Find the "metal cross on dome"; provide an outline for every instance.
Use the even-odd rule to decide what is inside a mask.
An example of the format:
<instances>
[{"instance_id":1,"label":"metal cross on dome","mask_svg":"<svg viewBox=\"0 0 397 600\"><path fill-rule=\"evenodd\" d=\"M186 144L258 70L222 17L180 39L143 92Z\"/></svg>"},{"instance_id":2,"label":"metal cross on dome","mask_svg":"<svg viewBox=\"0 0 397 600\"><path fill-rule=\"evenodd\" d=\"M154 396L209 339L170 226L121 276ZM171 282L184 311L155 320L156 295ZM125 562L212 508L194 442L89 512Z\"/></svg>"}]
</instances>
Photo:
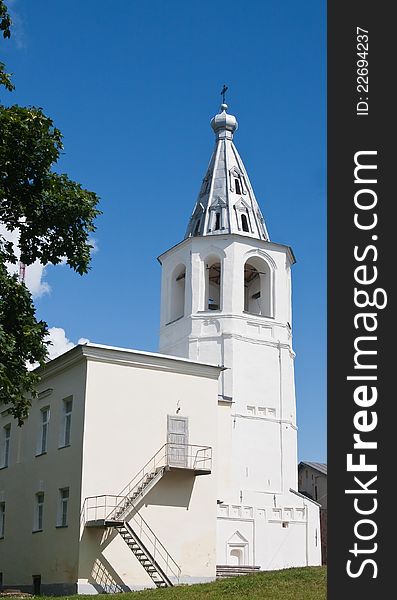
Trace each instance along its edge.
<instances>
[{"instance_id":1,"label":"metal cross on dome","mask_svg":"<svg viewBox=\"0 0 397 600\"><path fill-rule=\"evenodd\" d=\"M228 89L228 87L224 84L221 92L222 98L222 103L225 104L225 96L226 92Z\"/></svg>"}]
</instances>

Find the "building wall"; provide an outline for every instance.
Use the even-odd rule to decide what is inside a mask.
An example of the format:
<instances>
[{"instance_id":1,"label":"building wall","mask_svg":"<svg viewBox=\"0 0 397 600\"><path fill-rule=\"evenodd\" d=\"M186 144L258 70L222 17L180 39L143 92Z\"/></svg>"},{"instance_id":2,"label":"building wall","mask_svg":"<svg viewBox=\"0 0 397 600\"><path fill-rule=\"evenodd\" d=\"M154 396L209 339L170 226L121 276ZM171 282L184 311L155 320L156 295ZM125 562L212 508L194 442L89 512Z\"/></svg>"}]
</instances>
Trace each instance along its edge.
<instances>
[{"instance_id":1,"label":"building wall","mask_svg":"<svg viewBox=\"0 0 397 600\"><path fill-rule=\"evenodd\" d=\"M39 387L38 392L53 389L50 394L33 401L28 418L22 427L18 428L14 419L3 410L0 419L0 428L11 422L11 437L9 466L0 470L0 500L6 503L5 537L0 542L0 570L3 574L3 586L32 590L32 575L41 575L42 591L49 593L70 593L75 591L77 578L80 505L80 485L84 412L85 380L85 363L81 362L54 374L50 366ZM70 446L60 448L60 432L63 427L63 399L73 395ZM41 408L50 406L47 453L36 456L40 426ZM59 506L59 489L69 487L70 498L68 505L67 527L57 527ZM38 492L44 492L43 528L41 532L32 533L34 522L35 497Z\"/></svg>"},{"instance_id":2,"label":"building wall","mask_svg":"<svg viewBox=\"0 0 397 600\"><path fill-rule=\"evenodd\" d=\"M250 505L248 500L245 504L238 503L232 504L222 504L218 506L218 521L217 525L218 537L217 562L221 565L236 565L233 550L239 547L242 551L241 565L259 566L263 570L271 570L302 566L316 565L321 564L321 542L318 506L307 499L295 494L287 494L282 497L271 498L267 495L263 494L261 502L257 499L257 506Z\"/></svg>"},{"instance_id":3,"label":"building wall","mask_svg":"<svg viewBox=\"0 0 397 600\"><path fill-rule=\"evenodd\" d=\"M311 467L304 465L299 469L299 491L303 493L307 493L325 509L327 508L327 476L314 469Z\"/></svg>"},{"instance_id":4,"label":"building wall","mask_svg":"<svg viewBox=\"0 0 397 600\"><path fill-rule=\"evenodd\" d=\"M226 367L219 381L219 445L221 466L218 485L218 500L231 507L251 507L252 516L247 522L251 523L252 553L246 554L245 559L252 561L256 552L257 565L264 569L320 563L320 543L313 550L308 564L306 548L319 532L318 506L314 504L306 511L305 524L294 522L281 529L281 525L257 517L267 507L276 506L288 513L298 500L289 490L297 490L297 442L296 409L291 323L291 264L293 259L288 247L236 235L220 235L189 238L160 257L163 269L160 351ZM266 315L244 312L244 264L249 260L264 272L259 275L265 283L261 298L269 285L269 309ZM168 320L172 286L176 265L185 264L186 274L184 316L173 323ZM206 271L216 258L221 265L219 310L208 310L206 304ZM218 563L227 559L222 554L234 526L234 516L221 516L218 525ZM254 536L254 531L263 529L263 535ZM274 557L274 548L278 548L278 555Z\"/></svg>"},{"instance_id":5,"label":"building wall","mask_svg":"<svg viewBox=\"0 0 397 600\"><path fill-rule=\"evenodd\" d=\"M220 376L219 399L231 402L229 413L232 423L225 423L226 431L221 437L230 441L232 447L224 449L224 454L232 457L233 482L225 483L223 494L239 494L241 488L259 488L254 473L266 470L266 486L279 491L283 488L297 487L296 414L292 342L290 325L291 317L290 258L286 247L262 241L227 235L214 238L202 237L190 238L161 257L163 267L160 351L208 363L225 365L226 369ZM269 268L269 284L271 288L272 317L244 313L244 264L249 259L262 260ZM221 311L205 310L206 266L215 256L221 263ZM172 294L173 276L177 267L182 264L186 267L185 303L185 316L172 323L167 322ZM247 455L247 448L254 438L257 450ZM254 419L249 419L249 410L253 417L262 416L260 427ZM263 449L263 438L267 441Z\"/></svg>"},{"instance_id":6,"label":"building wall","mask_svg":"<svg viewBox=\"0 0 397 600\"><path fill-rule=\"evenodd\" d=\"M124 361L122 353L104 363L89 358L84 443L82 499L101 494L118 494L124 487L167 440L167 415L183 416L189 418L189 444L212 446L216 458L217 442L217 390L219 370L211 367L205 369L199 365L181 364L166 358L149 365L143 356L141 364ZM169 472L148 492L138 510L182 569L182 581L190 582L212 580L215 576L216 517L216 459L213 460L213 473L196 477L186 472ZM153 585L149 577L120 537L111 531L84 528L82 532L82 540L79 568L79 589L83 592L90 592L106 580L110 590L112 585L136 589Z\"/></svg>"}]
</instances>

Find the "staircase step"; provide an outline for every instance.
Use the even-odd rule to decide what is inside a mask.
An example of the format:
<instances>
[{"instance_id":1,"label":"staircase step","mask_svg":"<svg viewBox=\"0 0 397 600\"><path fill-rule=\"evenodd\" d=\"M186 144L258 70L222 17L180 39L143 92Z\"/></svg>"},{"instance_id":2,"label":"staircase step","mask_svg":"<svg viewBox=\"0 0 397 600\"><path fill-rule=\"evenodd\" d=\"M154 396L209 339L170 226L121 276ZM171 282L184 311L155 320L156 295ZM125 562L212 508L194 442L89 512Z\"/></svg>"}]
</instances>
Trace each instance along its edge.
<instances>
[{"instance_id":1,"label":"staircase step","mask_svg":"<svg viewBox=\"0 0 397 600\"><path fill-rule=\"evenodd\" d=\"M243 565L217 565L216 570L216 575L217 579L220 579L229 577L233 577L250 574L257 573L261 570L259 566Z\"/></svg>"}]
</instances>

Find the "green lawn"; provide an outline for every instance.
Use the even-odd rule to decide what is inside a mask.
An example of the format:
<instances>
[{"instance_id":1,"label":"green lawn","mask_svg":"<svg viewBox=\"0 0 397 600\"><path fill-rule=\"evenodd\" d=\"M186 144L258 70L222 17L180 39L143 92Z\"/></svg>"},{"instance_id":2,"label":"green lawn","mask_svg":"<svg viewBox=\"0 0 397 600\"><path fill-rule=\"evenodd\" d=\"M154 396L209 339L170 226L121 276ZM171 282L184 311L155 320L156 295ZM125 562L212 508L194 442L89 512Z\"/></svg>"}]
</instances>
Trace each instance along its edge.
<instances>
[{"instance_id":1,"label":"green lawn","mask_svg":"<svg viewBox=\"0 0 397 600\"><path fill-rule=\"evenodd\" d=\"M258 573L253 575L242 576L220 580L207 584L200 584L189 586L180 586L172 588L148 590L122 594L123 600L251 600L326 600L326 567L308 567ZM90 600L109 600L109 594L101 595L93 596L78 596L79 600L85 599Z\"/></svg>"}]
</instances>

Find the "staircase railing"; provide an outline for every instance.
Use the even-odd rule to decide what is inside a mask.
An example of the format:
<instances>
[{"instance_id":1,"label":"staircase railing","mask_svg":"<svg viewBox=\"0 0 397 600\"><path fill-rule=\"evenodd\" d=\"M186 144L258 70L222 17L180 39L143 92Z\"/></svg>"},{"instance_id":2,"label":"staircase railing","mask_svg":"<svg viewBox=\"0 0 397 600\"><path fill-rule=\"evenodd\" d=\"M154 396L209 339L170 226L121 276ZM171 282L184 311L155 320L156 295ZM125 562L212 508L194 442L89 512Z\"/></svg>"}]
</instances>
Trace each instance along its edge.
<instances>
[{"instance_id":1,"label":"staircase railing","mask_svg":"<svg viewBox=\"0 0 397 600\"><path fill-rule=\"evenodd\" d=\"M126 523L127 529L130 528L150 554L153 559L160 567L167 577L175 579L175 583L179 583L179 579L181 574L181 569L172 557L147 523L139 513L135 513L132 518Z\"/></svg>"},{"instance_id":2,"label":"staircase railing","mask_svg":"<svg viewBox=\"0 0 397 600\"><path fill-rule=\"evenodd\" d=\"M147 475L154 473L158 469L165 466L166 453L165 446L164 444L149 460L136 474L133 478L121 491L118 495L121 497L126 497L130 496L133 490L137 488Z\"/></svg>"},{"instance_id":3,"label":"staircase railing","mask_svg":"<svg viewBox=\"0 0 397 600\"><path fill-rule=\"evenodd\" d=\"M155 482L157 476L161 476L160 471L170 468L192 470L197 474L210 473L212 466L212 448L208 446L202 446L187 444L180 444L169 442L162 446L123 489L120 494L114 495L105 494L85 498L81 511L81 524L83 528L86 524L130 528L132 532L147 550L166 575L178 582L180 575L180 568L143 518L136 510L135 505L138 497L144 494L145 490ZM128 512L128 522L124 520Z\"/></svg>"},{"instance_id":4,"label":"staircase railing","mask_svg":"<svg viewBox=\"0 0 397 600\"><path fill-rule=\"evenodd\" d=\"M99 495L86 498L82 507L81 524L84 525L86 521L111 520L123 506L125 506L133 494L140 486L146 477L166 467L210 472L212 467L212 448L208 446L190 445L183 445L171 443L167 443L162 446L123 489L116 495ZM134 504L130 504L131 510ZM145 486L141 491L144 492Z\"/></svg>"},{"instance_id":5,"label":"staircase railing","mask_svg":"<svg viewBox=\"0 0 397 600\"><path fill-rule=\"evenodd\" d=\"M138 472L134 477L121 491L118 495L107 495L106 498L118 499L109 513L105 513L100 517L95 517L91 520L95 520L102 518L107 520L116 519L118 515L125 515L125 512L134 504L133 500L128 507L128 502L141 485L143 495L146 485L144 485L145 479L152 475L156 475L161 469L168 468L180 468L196 471L203 471L210 472L212 467L212 448L208 446L202 446L187 444L166 443L160 448L144 466ZM86 498L86 511L95 509L97 515L98 505L92 502L95 497ZM106 509L106 499L105 501L105 507L101 505L101 509ZM98 496L97 498L105 498L105 496Z\"/></svg>"},{"instance_id":6,"label":"staircase railing","mask_svg":"<svg viewBox=\"0 0 397 600\"><path fill-rule=\"evenodd\" d=\"M166 443L160 448L125 487L121 491L118 496L130 496L132 491L137 488L147 475L153 473L161 467L170 466L178 467L183 466L189 469L206 469L211 470L212 462L212 448L208 446L202 446L187 444ZM182 465L178 460L177 451L179 448L186 464Z\"/></svg>"},{"instance_id":7,"label":"staircase railing","mask_svg":"<svg viewBox=\"0 0 397 600\"><path fill-rule=\"evenodd\" d=\"M135 535L140 541L167 576L172 577L179 582L180 572L180 568L151 528L139 513L135 509L131 509L132 515L130 514L127 521L123 525L132 529ZM120 499L124 500L127 498L116 495L101 495L101 496L86 497L82 510L82 523L100 521L110 525L113 523L107 519L107 515L112 513L120 503ZM116 527L118 522L114 521Z\"/></svg>"}]
</instances>

